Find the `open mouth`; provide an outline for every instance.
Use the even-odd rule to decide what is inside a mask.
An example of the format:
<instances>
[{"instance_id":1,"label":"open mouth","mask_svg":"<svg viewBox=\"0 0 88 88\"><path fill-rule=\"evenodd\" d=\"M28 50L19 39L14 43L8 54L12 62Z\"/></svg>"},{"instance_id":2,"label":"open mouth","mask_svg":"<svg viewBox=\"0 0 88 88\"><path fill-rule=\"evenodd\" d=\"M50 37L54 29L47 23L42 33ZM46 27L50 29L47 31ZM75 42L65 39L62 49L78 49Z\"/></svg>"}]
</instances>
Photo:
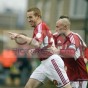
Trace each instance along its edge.
<instances>
[{"instance_id":1,"label":"open mouth","mask_svg":"<svg viewBox=\"0 0 88 88\"><path fill-rule=\"evenodd\" d=\"M35 27L35 23L32 21L29 22L29 23L31 27Z\"/></svg>"},{"instance_id":2,"label":"open mouth","mask_svg":"<svg viewBox=\"0 0 88 88\"><path fill-rule=\"evenodd\" d=\"M29 21L30 25L33 25L33 22L31 21Z\"/></svg>"}]
</instances>

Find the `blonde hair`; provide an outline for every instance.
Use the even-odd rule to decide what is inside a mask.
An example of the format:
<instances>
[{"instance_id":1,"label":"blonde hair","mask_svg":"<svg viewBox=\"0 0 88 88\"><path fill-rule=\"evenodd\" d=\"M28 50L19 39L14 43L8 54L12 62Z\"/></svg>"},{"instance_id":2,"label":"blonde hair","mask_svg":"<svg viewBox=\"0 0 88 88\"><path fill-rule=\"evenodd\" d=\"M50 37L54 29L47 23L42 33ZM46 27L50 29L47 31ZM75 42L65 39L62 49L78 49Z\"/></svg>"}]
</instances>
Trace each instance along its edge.
<instances>
[{"instance_id":1,"label":"blonde hair","mask_svg":"<svg viewBox=\"0 0 88 88\"><path fill-rule=\"evenodd\" d=\"M26 11L29 12L33 11L35 16L40 16L41 19L42 14L41 16L41 12L39 8L35 7L31 8Z\"/></svg>"},{"instance_id":2,"label":"blonde hair","mask_svg":"<svg viewBox=\"0 0 88 88\"><path fill-rule=\"evenodd\" d=\"M59 22L63 25L68 27L69 29L71 24L69 20L70 19L64 18L62 19L60 19L56 22Z\"/></svg>"}]
</instances>

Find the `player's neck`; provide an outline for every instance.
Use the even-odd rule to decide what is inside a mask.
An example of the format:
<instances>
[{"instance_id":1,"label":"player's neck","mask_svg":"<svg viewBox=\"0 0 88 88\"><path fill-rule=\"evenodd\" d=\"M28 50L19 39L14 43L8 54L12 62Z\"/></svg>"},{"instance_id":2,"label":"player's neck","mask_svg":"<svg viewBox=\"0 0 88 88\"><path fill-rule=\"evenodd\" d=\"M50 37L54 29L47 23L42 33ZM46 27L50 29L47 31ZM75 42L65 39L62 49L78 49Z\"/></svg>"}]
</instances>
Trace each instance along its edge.
<instances>
[{"instance_id":1,"label":"player's neck","mask_svg":"<svg viewBox=\"0 0 88 88\"><path fill-rule=\"evenodd\" d=\"M72 31L68 30L65 35L68 36L71 32Z\"/></svg>"},{"instance_id":2,"label":"player's neck","mask_svg":"<svg viewBox=\"0 0 88 88\"><path fill-rule=\"evenodd\" d=\"M43 20L39 19L36 24L36 26L40 24L42 21Z\"/></svg>"}]
</instances>

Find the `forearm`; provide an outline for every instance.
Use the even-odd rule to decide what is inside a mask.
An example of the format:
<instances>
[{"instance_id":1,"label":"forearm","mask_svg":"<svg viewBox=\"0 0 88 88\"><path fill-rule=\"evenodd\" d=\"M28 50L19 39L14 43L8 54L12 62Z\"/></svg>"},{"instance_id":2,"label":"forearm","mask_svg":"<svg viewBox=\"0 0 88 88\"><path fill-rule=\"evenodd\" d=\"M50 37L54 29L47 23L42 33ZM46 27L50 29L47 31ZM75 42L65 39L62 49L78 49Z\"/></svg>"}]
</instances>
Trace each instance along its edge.
<instances>
[{"instance_id":1,"label":"forearm","mask_svg":"<svg viewBox=\"0 0 88 88\"><path fill-rule=\"evenodd\" d=\"M60 49L58 52L58 54L65 58L74 58L75 54L75 50L73 49Z\"/></svg>"},{"instance_id":2,"label":"forearm","mask_svg":"<svg viewBox=\"0 0 88 88\"><path fill-rule=\"evenodd\" d=\"M39 47L40 43L39 45L39 42L32 38L22 35L18 36L20 37L27 41L28 44L33 46L34 47Z\"/></svg>"},{"instance_id":3,"label":"forearm","mask_svg":"<svg viewBox=\"0 0 88 88\"><path fill-rule=\"evenodd\" d=\"M39 48L37 48L33 51L33 55L35 55L35 54L40 58L48 58L52 55L54 54L52 52L47 50L47 48L41 48L43 49Z\"/></svg>"},{"instance_id":4,"label":"forearm","mask_svg":"<svg viewBox=\"0 0 88 88\"><path fill-rule=\"evenodd\" d=\"M32 38L22 35L20 35L20 37L26 40L28 44L34 46L35 47L39 47L40 45L38 41L35 40L37 39Z\"/></svg>"},{"instance_id":5,"label":"forearm","mask_svg":"<svg viewBox=\"0 0 88 88\"><path fill-rule=\"evenodd\" d=\"M24 35L19 35L16 37L20 37L24 40L26 40L29 45L32 41L32 38L28 37Z\"/></svg>"},{"instance_id":6,"label":"forearm","mask_svg":"<svg viewBox=\"0 0 88 88\"><path fill-rule=\"evenodd\" d=\"M10 38L13 40L17 40L18 37L18 39L21 38L21 40L25 41L30 45L34 46L35 47L39 47L41 44L42 43L38 41L34 38L31 38L24 35L25 34L21 34L9 32L7 33L10 34Z\"/></svg>"}]
</instances>

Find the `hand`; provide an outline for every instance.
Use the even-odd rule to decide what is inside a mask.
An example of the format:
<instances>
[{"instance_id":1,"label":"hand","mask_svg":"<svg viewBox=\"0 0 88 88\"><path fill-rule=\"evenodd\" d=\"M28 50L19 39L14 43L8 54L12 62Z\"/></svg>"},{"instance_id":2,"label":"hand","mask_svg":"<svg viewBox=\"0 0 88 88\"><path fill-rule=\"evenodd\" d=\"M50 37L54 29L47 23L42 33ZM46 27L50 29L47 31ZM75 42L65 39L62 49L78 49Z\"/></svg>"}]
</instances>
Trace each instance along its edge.
<instances>
[{"instance_id":1,"label":"hand","mask_svg":"<svg viewBox=\"0 0 88 88\"><path fill-rule=\"evenodd\" d=\"M48 48L48 52L49 51L54 54L58 54L59 53L59 49L55 48L57 47L51 46L53 47Z\"/></svg>"},{"instance_id":2,"label":"hand","mask_svg":"<svg viewBox=\"0 0 88 88\"><path fill-rule=\"evenodd\" d=\"M19 34L10 32L7 34L9 34L11 39L14 40L18 35Z\"/></svg>"},{"instance_id":3,"label":"hand","mask_svg":"<svg viewBox=\"0 0 88 88\"><path fill-rule=\"evenodd\" d=\"M30 56L31 58L35 49L31 49L29 50L28 51L27 55L30 59Z\"/></svg>"}]
</instances>

